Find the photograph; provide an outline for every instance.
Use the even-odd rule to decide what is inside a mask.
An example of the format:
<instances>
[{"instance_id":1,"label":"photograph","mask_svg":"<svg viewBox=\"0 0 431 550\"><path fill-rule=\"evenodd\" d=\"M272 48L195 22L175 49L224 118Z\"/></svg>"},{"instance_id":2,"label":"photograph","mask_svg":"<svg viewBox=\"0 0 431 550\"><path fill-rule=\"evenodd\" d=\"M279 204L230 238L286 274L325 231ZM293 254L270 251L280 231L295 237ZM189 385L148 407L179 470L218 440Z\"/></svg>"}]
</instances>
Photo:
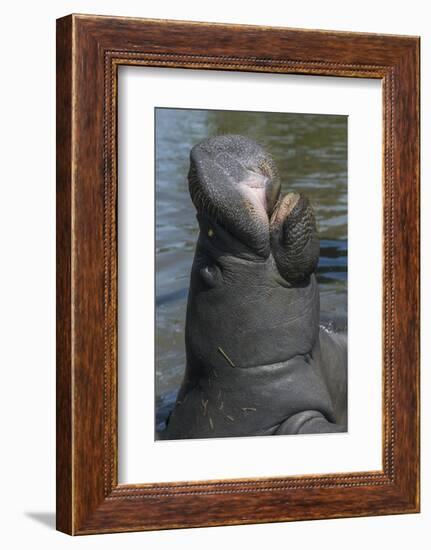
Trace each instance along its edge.
<instances>
[{"instance_id":1,"label":"photograph","mask_svg":"<svg viewBox=\"0 0 431 550\"><path fill-rule=\"evenodd\" d=\"M1 87L2 171L1 363L2 368L1 539L4 550L183 550L274 549L313 550L430 549L431 501L431 337L431 166L425 152L431 150L431 29L428 2L390 0L281 2L89 0L19 1L2 4L3 83Z\"/></svg>"},{"instance_id":2,"label":"photograph","mask_svg":"<svg viewBox=\"0 0 431 550\"><path fill-rule=\"evenodd\" d=\"M167 108L155 107L155 440L167 440L302 434L332 434L348 431L347 401L348 377L348 116L340 114L291 113Z\"/></svg>"},{"instance_id":3,"label":"photograph","mask_svg":"<svg viewBox=\"0 0 431 550\"><path fill-rule=\"evenodd\" d=\"M329 19L296 26L293 18L255 19L254 23L201 17L197 9L192 18L151 17L62 13L56 21L56 308L56 529L66 534L81 535L334 519L419 513L420 509L420 193L420 37L406 24L403 36L386 17L341 26Z\"/></svg>"}]
</instances>

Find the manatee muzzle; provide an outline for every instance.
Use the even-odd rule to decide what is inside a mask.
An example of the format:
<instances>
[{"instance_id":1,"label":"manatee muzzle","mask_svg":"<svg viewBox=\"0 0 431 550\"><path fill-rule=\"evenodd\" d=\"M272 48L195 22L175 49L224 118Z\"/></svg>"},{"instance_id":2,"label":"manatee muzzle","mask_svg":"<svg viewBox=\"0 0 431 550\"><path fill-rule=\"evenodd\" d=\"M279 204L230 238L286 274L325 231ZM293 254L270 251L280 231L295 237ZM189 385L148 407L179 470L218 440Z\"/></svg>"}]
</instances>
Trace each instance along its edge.
<instances>
[{"instance_id":1,"label":"manatee muzzle","mask_svg":"<svg viewBox=\"0 0 431 550\"><path fill-rule=\"evenodd\" d=\"M296 193L290 193L280 199L280 179L273 159L257 142L243 136L225 135L205 140L194 147L190 153L189 189L192 200L199 216L203 215L220 225L234 237L251 249L259 257L267 259L272 251L279 272L285 280L294 284L308 277L316 268L319 255L319 246L315 221L313 211L306 198Z\"/></svg>"},{"instance_id":2,"label":"manatee muzzle","mask_svg":"<svg viewBox=\"0 0 431 550\"><path fill-rule=\"evenodd\" d=\"M222 226L241 242L249 247L259 256L267 258L270 252L269 231L269 216L279 196L280 183L275 164L272 159L261 146L254 141L242 136L227 135L207 139L192 148L190 156L189 189L192 200L199 214L204 214Z\"/></svg>"}]
</instances>

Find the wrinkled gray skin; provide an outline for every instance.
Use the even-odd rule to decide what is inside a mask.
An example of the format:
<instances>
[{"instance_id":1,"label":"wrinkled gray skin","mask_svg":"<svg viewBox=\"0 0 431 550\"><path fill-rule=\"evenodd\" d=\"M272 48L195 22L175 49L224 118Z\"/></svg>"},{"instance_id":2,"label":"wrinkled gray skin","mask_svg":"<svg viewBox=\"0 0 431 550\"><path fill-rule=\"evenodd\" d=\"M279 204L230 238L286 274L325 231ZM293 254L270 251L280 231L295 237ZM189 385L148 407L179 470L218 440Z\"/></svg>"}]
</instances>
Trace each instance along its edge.
<instances>
[{"instance_id":1,"label":"wrinkled gray skin","mask_svg":"<svg viewBox=\"0 0 431 550\"><path fill-rule=\"evenodd\" d=\"M347 357L345 337L319 329L319 292L315 274L319 256L319 243L313 211L306 198L294 192L280 198L280 180L272 158L255 142L242 136L226 135L205 140L192 149L190 158L189 191L196 209L200 230L191 275L185 334L187 362L184 378L175 407L170 416L164 438L170 439L309 433L341 432L346 430L346 371Z\"/></svg>"}]
</instances>

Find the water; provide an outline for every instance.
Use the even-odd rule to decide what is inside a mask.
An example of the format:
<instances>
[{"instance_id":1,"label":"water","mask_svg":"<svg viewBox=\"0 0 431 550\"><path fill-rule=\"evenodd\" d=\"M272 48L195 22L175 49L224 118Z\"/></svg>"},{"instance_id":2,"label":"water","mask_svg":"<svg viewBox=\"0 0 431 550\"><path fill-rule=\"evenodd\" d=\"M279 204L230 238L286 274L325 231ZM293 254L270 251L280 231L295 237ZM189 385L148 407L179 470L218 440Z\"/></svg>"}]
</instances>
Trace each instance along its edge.
<instances>
[{"instance_id":1,"label":"water","mask_svg":"<svg viewBox=\"0 0 431 550\"><path fill-rule=\"evenodd\" d=\"M299 191L308 197L315 211L321 242L321 252L318 270L320 289L322 324L340 329L347 328L347 117L334 115L294 114L158 109L156 113L156 382L157 421L160 426L170 407L182 378L185 363L184 336L185 313L190 271L198 230L195 212L188 193L187 182L190 148L204 138L227 133L242 134L258 141L272 154L277 164L282 183L282 192Z\"/></svg>"}]
</instances>

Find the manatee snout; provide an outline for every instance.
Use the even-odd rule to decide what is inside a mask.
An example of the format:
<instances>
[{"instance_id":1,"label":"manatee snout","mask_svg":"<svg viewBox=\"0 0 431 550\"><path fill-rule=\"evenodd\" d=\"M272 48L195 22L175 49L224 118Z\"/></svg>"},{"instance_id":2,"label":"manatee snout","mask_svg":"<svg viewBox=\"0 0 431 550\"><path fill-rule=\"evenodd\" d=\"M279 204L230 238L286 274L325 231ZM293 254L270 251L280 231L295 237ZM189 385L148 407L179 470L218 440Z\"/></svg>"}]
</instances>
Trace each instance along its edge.
<instances>
[{"instance_id":1,"label":"manatee snout","mask_svg":"<svg viewBox=\"0 0 431 550\"><path fill-rule=\"evenodd\" d=\"M280 198L280 178L273 158L257 142L243 136L233 135L223 135L204 140L193 148L190 154L189 191L200 220L205 219L206 225L211 224L211 233L219 231L229 235L249 248L257 257L266 259L272 254L280 274L288 283L295 284L306 278L316 269L319 256L319 244L314 213L307 199L299 193L290 193Z\"/></svg>"},{"instance_id":2,"label":"manatee snout","mask_svg":"<svg viewBox=\"0 0 431 550\"><path fill-rule=\"evenodd\" d=\"M224 135L204 140L193 148L190 155L189 186L190 196L199 215L220 226L238 240L249 247L256 255L267 259L270 253L269 226L269 217L278 199L280 191L280 181L274 161L258 143L242 136Z\"/></svg>"}]
</instances>

